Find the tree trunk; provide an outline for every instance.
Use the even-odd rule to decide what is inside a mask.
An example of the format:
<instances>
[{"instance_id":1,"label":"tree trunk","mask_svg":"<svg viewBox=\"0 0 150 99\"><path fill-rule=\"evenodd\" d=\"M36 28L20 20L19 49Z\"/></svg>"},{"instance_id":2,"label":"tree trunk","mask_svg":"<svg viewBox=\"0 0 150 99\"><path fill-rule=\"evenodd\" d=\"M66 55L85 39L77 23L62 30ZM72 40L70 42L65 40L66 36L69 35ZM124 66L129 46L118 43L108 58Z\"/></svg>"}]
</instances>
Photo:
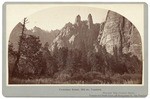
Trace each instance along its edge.
<instances>
[{"instance_id":1,"label":"tree trunk","mask_svg":"<svg viewBox=\"0 0 150 99\"><path fill-rule=\"evenodd\" d=\"M18 49L17 58L15 62L14 67L12 73L13 78L14 76L18 76L18 70L19 72L18 67L19 60L21 55L20 56L22 42L23 37L25 28L25 23L26 25L27 19L25 17L23 23L22 28L22 32L20 37L20 41L18 42L19 44L17 45L19 45Z\"/></svg>"}]
</instances>

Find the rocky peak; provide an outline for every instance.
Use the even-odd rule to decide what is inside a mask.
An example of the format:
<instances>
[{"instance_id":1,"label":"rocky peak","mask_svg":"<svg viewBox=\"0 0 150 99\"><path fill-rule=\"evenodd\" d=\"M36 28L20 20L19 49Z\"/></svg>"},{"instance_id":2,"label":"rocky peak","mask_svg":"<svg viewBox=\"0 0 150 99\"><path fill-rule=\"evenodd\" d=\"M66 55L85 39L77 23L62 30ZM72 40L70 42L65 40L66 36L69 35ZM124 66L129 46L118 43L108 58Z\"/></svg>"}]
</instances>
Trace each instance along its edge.
<instances>
[{"instance_id":1,"label":"rocky peak","mask_svg":"<svg viewBox=\"0 0 150 99\"><path fill-rule=\"evenodd\" d=\"M57 43L57 47L59 48L64 47L68 47L70 49L77 49L82 50L83 45L87 46L86 47L86 49L91 49L93 48L93 44L97 39L97 37L99 33L99 25L101 24L93 24L92 15L90 14L89 13L88 18L89 19L81 21L81 19L80 15L77 15L76 19L75 20L75 24L70 23L70 22L65 25L61 30L59 35L57 36L53 42L52 47L51 47L53 52L53 49L55 45L55 43Z\"/></svg>"},{"instance_id":2,"label":"rocky peak","mask_svg":"<svg viewBox=\"0 0 150 99\"><path fill-rule=\"evenodd\" d=\"M90 13L88 16L88 28L91 29L93 25L93 21L92 16Z\"/></svg>"},{"instance_id":3,"label":"rocky peak","mask_svg":"<svg viewBox=\"0 0 150 99\"><path fill-rule=\"evenodd\" d=\"M22 29L22 25L23 25L20 21L14 28L11 32L9 39L9 41L13 44L15 52L16 51L18 50L18 46L19 38L21 35Z\"/></svg>"},{"instance_id":4,"label":"rocky peak","mask_svg":"<svg viewBox=\"0 0 150 99\"><path fill-rule=\"evenodd\" d=\"M39 28L40 27L34 26L34 29L33 27L32 32L38 32L43 30Z\"/></svg>"},{"instance_id":5,"label":"rocky peak","mask_svg":"<svg viewBox=\"0 0 150 99\"><path fill-rule=\"evenodd\" d=\"M77 15L76 19L75 20L75 24L78 26L80 26L81 22L81 18L80 15Z\"/></svg>"}]
</instances>

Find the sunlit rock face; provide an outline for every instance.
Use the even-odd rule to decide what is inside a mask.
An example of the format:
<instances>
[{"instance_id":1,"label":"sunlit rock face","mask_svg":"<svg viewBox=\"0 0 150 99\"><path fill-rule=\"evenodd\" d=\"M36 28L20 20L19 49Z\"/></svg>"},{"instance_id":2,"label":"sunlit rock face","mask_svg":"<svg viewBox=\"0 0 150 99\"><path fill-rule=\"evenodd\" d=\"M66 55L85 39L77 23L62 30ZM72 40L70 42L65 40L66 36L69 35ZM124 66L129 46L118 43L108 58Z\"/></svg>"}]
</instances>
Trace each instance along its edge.
<instances>
[{"instance_id":1,"label":"sunlit rock face","mask_svg":"<svg viewBox=\"0 0 150 99\"><path fill-rule=\"evenodd\" d=\"M105 23L103 27L103 30L100 30L99 36L100 35L98 40L100 45L105 46L107 52L113 55L114 53L114 49L117 49L117 54L120 55L126 53L124 54L131 53L133 55L137 56L141 61L142 57L142 51L141 53L142 48L140 35L138 31L132 23L124 17L117 13L112 11L108 11L108 12Z\"/></svg>"}]
</instances>

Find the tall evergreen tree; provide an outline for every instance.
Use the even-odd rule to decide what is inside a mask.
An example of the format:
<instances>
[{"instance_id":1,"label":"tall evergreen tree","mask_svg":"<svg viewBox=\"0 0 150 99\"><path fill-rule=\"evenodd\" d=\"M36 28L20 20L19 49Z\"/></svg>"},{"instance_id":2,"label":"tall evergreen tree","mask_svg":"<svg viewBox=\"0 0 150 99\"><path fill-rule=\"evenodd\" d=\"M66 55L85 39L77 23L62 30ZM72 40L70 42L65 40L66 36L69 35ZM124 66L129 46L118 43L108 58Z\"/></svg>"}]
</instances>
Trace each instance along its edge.
<instances>
[{"instance_id":1,"label":"tall evergreen tree","mask_svg":"<svg viewBox=\"0 0 150 99\"><path fill-rule=\"evenodd\" d=\"M16 62L14 62L16 59L17 52L15 50L14 52L13 44L9 42L8 49L8 57L9 71L9 77L13 76L12 75L12 72L14 67L14 63Z\"/></svg>"},{"instance_id":2,"label":"tall evergreen tree","mask_svg":"<svg viewBox=\"0 0 150 99\"><path fill-rule=\"evenodd\" d=\"M57 61L58 59L58 70L62 70L65 66L66 67L67 58L68 54L68 48L63 47L59 49L58 54Z\"/></svg>"},{"instance_id":3,"label":"tall evergreen tree","mask_svg":"<svg viewBox=\"0 0 150 99\"><path fill-rule=\"evenodd\" d=\"M43 57L44 59L43 60L45 61L45 65L42 70L42 73L47 76L52 77L53 77L54 73L57 71L57 67L55 59L51 54L48 48L49 48L49 45L47 41L44 46L43 53Z\"/></svg>"},{"instance_id":4,"label":"tall evergreen tree","mask_svg":"<svg viewBox=\"0 0 150 99\"><path fill-rule=\"evenodd\" d=\"M24 20L22 27L22 31L19 42L18 43L19 46L16 59L12 74L14 75L12 76L19 77L29 77L37 75L39 75L42 69L41 69L43 64L44 64L43 58L42 57L41 44L39 39L40 38L32 35L29 35L25 34L25 26L28 20L25 17Z\"/></svg>"},{"instance_id":5,"label":"tall evergreen tree","mask_svg":"<svg viewBox=\"0 0 150 99\"><path fill-rule=\"evenodd\" d=\"M25 36L24 31L25 33L25 27L27 20L28 22L27 18L24 18L23 25L22 26L22 30L19 42L18 43L19 46L17 54L17 58L15 62L12 74L12 76L17 76L19 71L18 69L18 65L20 57L21 52L22 42Z\"/></svg>"},{"instance_id":6,"label":"tall evergreen tree","mask_svg":"<svg viewBox=\"0 0 150 99\"><path fill-rule=\"evenodd\" d=\"M27 77L29 76L38 75L40 74L42 67L44 64L43 58L42 57L41 44L39 38L39 37L34 36L30 35L26 35L26 37L22 40L22 44L20 52L20 56L18 64L19 74L19 75Z\"/></svg>"}]
</instances>

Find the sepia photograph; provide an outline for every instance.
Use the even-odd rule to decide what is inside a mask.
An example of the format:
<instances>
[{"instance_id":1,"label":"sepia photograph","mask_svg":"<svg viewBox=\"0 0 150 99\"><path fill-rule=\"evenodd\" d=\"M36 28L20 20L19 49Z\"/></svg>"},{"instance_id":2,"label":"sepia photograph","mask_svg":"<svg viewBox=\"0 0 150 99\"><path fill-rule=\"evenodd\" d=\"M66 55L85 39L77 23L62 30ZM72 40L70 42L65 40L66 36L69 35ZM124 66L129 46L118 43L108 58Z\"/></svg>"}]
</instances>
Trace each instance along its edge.
<instances>
[{"instance_id":1,"label":"sepia photograph","mask_svg":"<svg viewBox=\"0 0 150 99\"><path fill-rule=\"evenodd\" d=\"M2 94L6 97L146 97L148 94L148 20L148 5L142 2L137 3L129 2L124 3L100 2L33 2L7 2L3 4L3 39L2 37L3 44L2 53L3 51L2 82Z\"/></svg>"},{"instance_id":2,"label":"sepia photograph","mask_svg":"<svg viewBox=\"0 0 150 99\"><path fill-rule=\"evenodd\" d=\"M96 8L92 7L82 6L57 6L52 8L48 8L44 10L39 11L29 16L24 16L24 19L20 20L14 27L10 32L8 43L8 84L72 84L142 84L143 68L142 41L141 36L136 26L129 20L124 16L116 12L109 9Z\"/></svg>"}]
</instances>

